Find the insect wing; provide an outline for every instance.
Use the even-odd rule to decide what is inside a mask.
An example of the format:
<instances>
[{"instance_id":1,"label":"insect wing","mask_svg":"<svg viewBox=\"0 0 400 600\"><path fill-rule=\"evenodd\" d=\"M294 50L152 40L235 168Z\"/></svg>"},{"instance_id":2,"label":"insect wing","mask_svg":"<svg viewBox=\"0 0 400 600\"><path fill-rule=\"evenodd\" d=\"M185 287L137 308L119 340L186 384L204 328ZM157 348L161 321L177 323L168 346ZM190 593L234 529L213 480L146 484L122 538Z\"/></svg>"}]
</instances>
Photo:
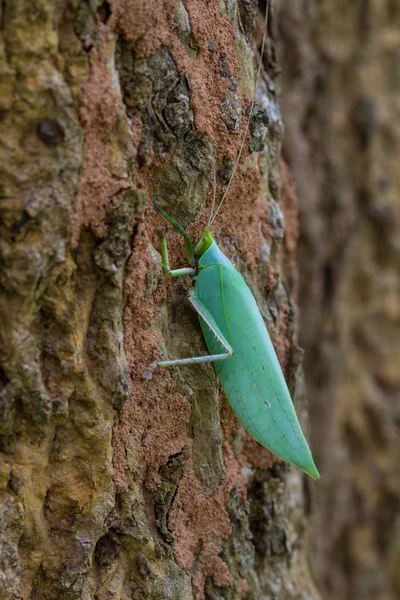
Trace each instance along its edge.
<instances>
[{"instance_id":1,"label":"insect wing","mask_svg":"<svg viewBox=\"0 0 400 600\"><path fill-rule=\"evenodd\" d=\"M225 393L235 413L243 425L256 440L276 455L302 469L312 477L318 479L319 475L312 458L311 452L303 434L278 360L267 330L253 295L242 277L235 269L219 264L212 264L200 270L195 287L195 295L206 307L213 316L218 326L234 350L232 357L214 364ZM224 349L202 318L199 317L206 343L211 354L222 353Z\"/></svg>"}]
</instances>

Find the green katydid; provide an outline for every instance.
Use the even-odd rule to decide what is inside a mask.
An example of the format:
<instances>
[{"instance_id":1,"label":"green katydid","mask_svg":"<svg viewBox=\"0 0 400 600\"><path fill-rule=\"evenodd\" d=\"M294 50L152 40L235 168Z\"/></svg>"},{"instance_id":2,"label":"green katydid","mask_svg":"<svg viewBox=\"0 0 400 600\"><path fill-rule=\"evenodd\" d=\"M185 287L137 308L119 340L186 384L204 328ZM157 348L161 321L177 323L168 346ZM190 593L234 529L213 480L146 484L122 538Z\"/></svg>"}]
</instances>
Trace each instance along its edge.
<instances>
[{"instance_id":1,"label":"green katydid","mask_svg":"<svg viewBox=\"0 0 400 600\"><path fill-rule=\"evenodd\" d=\"M245 132L236 163L226 190L215 213L216 179L214 166L214 196L208 227L195 245L183 227L153 202L156 209L173 227L184 238L190 267L176 270L170 269L164 229L160 227L163 271L171 277L191 276L195 283L188 296L191 304L198 314L203 333L210 355L157 362L157 366L164 367L213 362L214 366L230 405L245 428L257 441L276 455L300 468L313 478L318 480L319 474L313 460L311 452L302 432L281 368L259 309L249 287L230 261L222 252L215 241L210 229L226 197L241 156L254 106L253 100ZM264 33L261 52L262 58L265 39ZM261 60L256 80L257 85L261 67Z\"/></svg>"}]
</instances>

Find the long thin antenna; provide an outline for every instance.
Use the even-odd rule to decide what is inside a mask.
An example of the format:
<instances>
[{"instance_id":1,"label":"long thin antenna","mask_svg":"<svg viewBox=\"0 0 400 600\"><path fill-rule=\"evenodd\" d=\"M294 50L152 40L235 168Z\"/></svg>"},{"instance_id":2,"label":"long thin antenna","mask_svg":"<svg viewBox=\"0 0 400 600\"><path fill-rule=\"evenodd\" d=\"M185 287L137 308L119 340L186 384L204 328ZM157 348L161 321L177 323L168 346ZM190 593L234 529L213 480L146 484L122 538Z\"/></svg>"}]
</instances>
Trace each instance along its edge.
<instances>
[{"instance_id":1,"label":"long thin antenna","mask_svg":"<svg viewBox=\"0 0 400 600\"><path fill-rule=\"evenodd\" d=\"M214 153L213 162L213 196L212 205L210 213L210 215L207 227L210 227L210 223L213 213L215 205L216 200L217 188L216 164L215 159L215 155Z\"/></svg>"},{"instance_id":2,"label":"long thin antenna","mask_svg":"<svg viewBox=\"0 0 400 600\"><path fill-rule=\"evenodd\" d=\"M265 27L262 42L260 59L258 67L255 85L255 90L251 105L248 119L240 148L235 165L225 191L214 215L212 217L212 211L208 223L208 227L211 227L221 208L225 200L228 193L241 158L250 124L253 113L255 102L256 89L257 87L261 71L265 44L267 32L269 7L270 1L266 0L265 19ZM212 210L214 209L214 199L213 201Z\"/></svg>"}]
</instances>

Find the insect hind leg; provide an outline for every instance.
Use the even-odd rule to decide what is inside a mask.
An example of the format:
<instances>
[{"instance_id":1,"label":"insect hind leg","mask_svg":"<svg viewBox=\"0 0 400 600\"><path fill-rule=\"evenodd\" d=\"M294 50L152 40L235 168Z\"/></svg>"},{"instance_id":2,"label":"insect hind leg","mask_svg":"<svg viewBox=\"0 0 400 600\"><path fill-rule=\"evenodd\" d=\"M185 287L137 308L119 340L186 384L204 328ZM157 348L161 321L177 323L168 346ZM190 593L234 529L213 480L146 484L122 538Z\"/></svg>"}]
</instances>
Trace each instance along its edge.
<instances>
[{"instance_id":1,"label":"insect hind leg","mask_svg":"<svg viewBox=\"0 0 400 600\"><path fill-rule=\"evenodd\" d=\"M189 291L188 298L195 311L199 314L210 329L214 334L225 350L225 353L209 355L157 362L156 365L162 367L186 365L213 362L225 360L233 355L233 350L216 323L214 318L208 310L195 295L194 290Z\"/></svg>"}]
</instances>

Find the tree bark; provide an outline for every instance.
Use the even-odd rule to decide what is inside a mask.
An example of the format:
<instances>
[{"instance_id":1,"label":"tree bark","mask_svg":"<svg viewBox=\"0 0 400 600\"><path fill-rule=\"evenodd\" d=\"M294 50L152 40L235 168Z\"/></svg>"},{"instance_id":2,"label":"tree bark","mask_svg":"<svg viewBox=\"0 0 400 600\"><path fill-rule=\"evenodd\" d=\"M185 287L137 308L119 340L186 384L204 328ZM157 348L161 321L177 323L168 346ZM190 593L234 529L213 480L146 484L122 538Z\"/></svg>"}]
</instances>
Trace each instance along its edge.
<instances>
[{"instance_id":1,"label":"tree bark","mask_svg":"<svg viewBox=\"0 0 400 600\"><path fill-rule=\"evenodd\" d=\"M3 0L0 4L1 138L1 301L1 554L0 599L47 599L272 599L317 598L306 555L311 483L301 472L280 462L250 439L233 415L210 365L150 371L150 366L159 356L178 357L206 353L197 318L184 302L190 281L168 281L163 277L156 227L162 223L147 200L152 196L197 238L205 227L210 207L214 161L217 169L219 198L224 190L238 152L254 90L253 36L256 23L256 2L114 0L108 1ZM283 127L278 98L275 10L271 11L263 72L257 91L258 106L241 163L215 231L221 246L243 274L256 297L271 334L303 424L306 417L300 351L297 346L296 271L297 208L290 174L281 157ZM176 234L168 232L172 267L187 266L183 244ZM269 133L265 142L265 113L270 117Z\"/></svg>"},{"instance_id":2,"label":"tree bark","mask_svg":"<svg viewBox=\"0 0 400 600\"><path fill-rule=\"evenodd\" d=\"M399 84L400 8L397 2L337 2L306 0L295 2L281 2L280 21L284 121L286 127L284 153L296 179L300 207L301 241L299 248L300 279L301 343L306 349L304 366L310 401L312 444L322 475L321 484L315 491L312 541L314 572L325 599L362 600L370 599L393 600L400 597L399 563L400 481L398 465L400 450L399 412L400 406L400 306L399 283L400 255L400 184L398 164L400 152L399 109Z\"/></svg>"}]
</instances>

